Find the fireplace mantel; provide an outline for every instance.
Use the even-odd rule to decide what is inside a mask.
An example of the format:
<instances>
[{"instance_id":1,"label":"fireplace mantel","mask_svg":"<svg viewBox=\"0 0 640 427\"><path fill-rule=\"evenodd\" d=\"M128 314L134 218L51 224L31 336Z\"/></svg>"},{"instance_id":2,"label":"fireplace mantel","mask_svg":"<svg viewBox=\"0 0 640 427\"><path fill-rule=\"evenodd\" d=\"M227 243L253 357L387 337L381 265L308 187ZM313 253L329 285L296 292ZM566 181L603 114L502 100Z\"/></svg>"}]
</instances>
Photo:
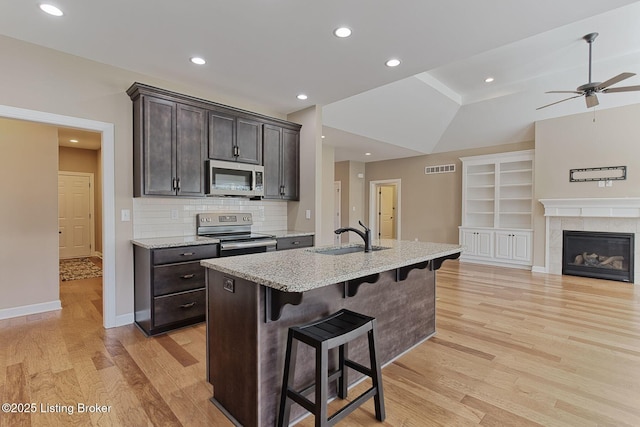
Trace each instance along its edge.
<instances>
[{"instance_id":1,"label":"fireplace mantel","mask_svg":"<svg viewBox=\"0 0 640 427\"><path fill-rule=\"evenodd\" d=\"M640 198L568 198L566 199L540 199L539 201L544 205L546 217L579 217L622 218L640 218Z\"/></svg>"}]
</instances>

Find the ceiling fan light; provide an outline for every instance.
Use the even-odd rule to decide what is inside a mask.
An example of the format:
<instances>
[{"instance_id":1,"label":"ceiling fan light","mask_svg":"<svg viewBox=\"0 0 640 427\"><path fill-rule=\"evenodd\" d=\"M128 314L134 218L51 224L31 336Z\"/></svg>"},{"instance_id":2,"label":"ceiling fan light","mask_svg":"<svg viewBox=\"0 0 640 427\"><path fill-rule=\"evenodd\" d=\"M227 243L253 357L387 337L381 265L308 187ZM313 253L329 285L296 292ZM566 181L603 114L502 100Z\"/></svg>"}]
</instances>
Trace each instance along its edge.
<instances>
[{"instance_id":1,"label":"ceiling fan light","mask_svg":"<svg viewBox=\"0 0 640 427\"><path fill-rule=\"evenodd\" d=\"M597 97L596 94L587 94L585 97L587 108L591 108L596 106L599 105L599 102Z\"/></svg>"}]
</instances>

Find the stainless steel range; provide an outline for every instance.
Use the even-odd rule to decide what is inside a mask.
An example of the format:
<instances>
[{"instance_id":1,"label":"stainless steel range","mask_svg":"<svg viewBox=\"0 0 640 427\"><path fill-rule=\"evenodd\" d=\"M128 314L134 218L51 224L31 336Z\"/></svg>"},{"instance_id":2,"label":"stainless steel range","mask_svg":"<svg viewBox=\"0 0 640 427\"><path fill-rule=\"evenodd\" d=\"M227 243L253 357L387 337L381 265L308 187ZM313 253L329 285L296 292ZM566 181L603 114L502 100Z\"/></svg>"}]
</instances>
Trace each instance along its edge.
<instances>
[{"instance_id":1,"label":"stainless steel range","mask_svg":"<svg viewBox=\"0 0 640 427\"><path fill-rule=\"evenodd\" d=\"M196 235L220 239L220 257L264 252L276 250L276 241L275 236L267 234L255 233L251 230L253 222L251 213L212 212L197 214L196 218L197 224Z\"/></svg>"}]
</instances>

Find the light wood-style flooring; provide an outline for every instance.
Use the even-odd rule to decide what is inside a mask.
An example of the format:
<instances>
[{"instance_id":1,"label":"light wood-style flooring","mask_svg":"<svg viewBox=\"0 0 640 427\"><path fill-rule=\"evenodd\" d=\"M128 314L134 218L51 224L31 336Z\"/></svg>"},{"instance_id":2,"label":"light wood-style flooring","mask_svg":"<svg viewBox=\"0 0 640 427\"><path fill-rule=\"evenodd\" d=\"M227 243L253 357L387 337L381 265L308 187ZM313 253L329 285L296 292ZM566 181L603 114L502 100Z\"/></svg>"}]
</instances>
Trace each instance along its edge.
<instances>
[{"instance_id":1,"label":"light wood-style flooring","mask_svg":"<svg viewBox=\"0 0 640 427\"><path fill-rule=\"evenodd\" d=\"M618 282L550 275L447 261L437 273L437 335L382 369L387 417L384 423L375 423L372 400L338 424L345 426L612 426L640 426L640 287ZM0 321L0 403L35 403L35 413L0 413L0 426L228 426L232 425L209 401L213 389L205 380L205 329L204 324L148 339L132 325L106 330L102 326L101 279L89 279L60 283L63 310ZM367 386L364 382L350 392L350 398ZM314 425L309 417L298 425ZM86 404L85 411L78 413L78 404Z\"/></svg>"}]
</instances>

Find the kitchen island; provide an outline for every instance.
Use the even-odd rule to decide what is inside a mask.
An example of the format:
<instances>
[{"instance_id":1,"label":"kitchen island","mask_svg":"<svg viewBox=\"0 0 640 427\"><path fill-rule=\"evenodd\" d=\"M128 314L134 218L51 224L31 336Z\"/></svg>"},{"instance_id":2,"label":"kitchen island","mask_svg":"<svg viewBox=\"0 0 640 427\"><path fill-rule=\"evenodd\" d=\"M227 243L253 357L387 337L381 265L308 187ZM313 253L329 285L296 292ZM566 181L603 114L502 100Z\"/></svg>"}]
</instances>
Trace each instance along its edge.
<instances>
[{"instance_id":1,"label":"kitchen island","mask_svg":"<svg viewBox=\"0 0 640 427\"><path fill-rule=\"evenodd\" d=\"M390 240L374 241L374 251L369 253L355 249L353 244L339 247L320 247L204 260L200 263L207 268L207 377L213 388L213 402L237 424L247 426L275 426L288 328L321 318L342 308L347 308L376 318L378 357L383 364L388 363L435 333L435 273L444 260L458 258L462 249L460 245ZM295 386L301 388L314 380L315 356L310 347L301 345L298 352ZM362 337L350 345L349 354L354 360L368 367L366 338ZM295 404L292 409L292 420L306 413ZM351 384L361 378L352 371L350 378ZM335 366L337 351L329 368L330 372Z\"/></svg>"}]
</instances>

